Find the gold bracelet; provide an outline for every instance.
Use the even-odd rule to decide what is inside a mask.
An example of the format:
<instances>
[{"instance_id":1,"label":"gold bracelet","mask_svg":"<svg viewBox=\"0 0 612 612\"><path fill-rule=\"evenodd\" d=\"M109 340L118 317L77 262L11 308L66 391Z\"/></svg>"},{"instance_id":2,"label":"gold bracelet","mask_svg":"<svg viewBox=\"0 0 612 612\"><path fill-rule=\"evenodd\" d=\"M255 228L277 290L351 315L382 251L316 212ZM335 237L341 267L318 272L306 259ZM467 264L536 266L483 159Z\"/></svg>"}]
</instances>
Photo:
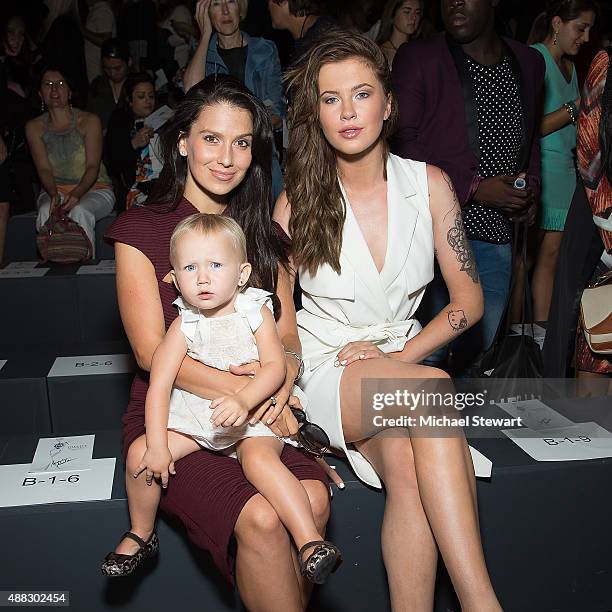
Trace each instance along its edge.
<instances>
[{"instance_id":1,"label":"gold bracelet","mask_svg":"<svg viewBox=\"0 0 612 612\"><path fill-rule=\"evenodd\" d=\"M576 125L576 115L573 108L571 104L567 103L566 102L563 106L567 112L570 118L572 124Z\"/></svg>"}]
</instances>

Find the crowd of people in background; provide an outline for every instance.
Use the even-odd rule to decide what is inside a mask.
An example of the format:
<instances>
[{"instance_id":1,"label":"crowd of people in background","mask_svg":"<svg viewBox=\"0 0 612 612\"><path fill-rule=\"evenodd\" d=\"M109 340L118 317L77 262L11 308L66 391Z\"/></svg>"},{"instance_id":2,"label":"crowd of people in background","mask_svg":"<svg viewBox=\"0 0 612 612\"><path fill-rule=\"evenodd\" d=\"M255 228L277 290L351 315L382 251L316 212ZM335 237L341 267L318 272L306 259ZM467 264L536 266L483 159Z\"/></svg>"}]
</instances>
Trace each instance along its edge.
<instances>
[{"instance_id":1,"label":"crowd of people in background","mask_svg":"<svg viewBox=\"0 0 612 612\"><path fill-rule=\"evenodd\" d=\"M516 277L511 317L521 318L521 287L526 274L532 275L534 319L544 321L548 318L557 262L566 218L578 184L576 170L576 128L579 117L592 112L582 104L581 92L591 59L610 41L610 9L592 0L533 2L527 6L508 0L497 5L490 33L480 14L487 2L391 0L384 3L305 0L269 0L266 5L245 0L32 0L27 3L3 3L0 60L1 109L0 114L0 257L3 251L8 215L38 208L38 227L58 201L91 235L94 222L111 211L145 203L159 173L154 152L157 135L145 120L160 105L175 106L190 88L210 74L229 74L240 80L267 106L274 132L273 201L283 192L291 93L283 83L283 73L303 59L323 35L338 30L363 32L380 46L392 70L400 111L399 129L390 143L394 153L440 165L455 185L485 294L485 318L471 333L429 358L431 363L452 363L454 372L466 372L489 347L508 304L512 272ZM527 271L511 262L511 224L515 219L528 219L531 225ZM425 321L435 317L446 297L437 273L420 313ZM520 172L527 182L525 190L515 190L510 178ZM477 34L488 43L470 44L469 36ZM605 215L609 208L599 197L597 206ZM458 70L459 80L450 78Z\"/></svg>"}]
</instances>

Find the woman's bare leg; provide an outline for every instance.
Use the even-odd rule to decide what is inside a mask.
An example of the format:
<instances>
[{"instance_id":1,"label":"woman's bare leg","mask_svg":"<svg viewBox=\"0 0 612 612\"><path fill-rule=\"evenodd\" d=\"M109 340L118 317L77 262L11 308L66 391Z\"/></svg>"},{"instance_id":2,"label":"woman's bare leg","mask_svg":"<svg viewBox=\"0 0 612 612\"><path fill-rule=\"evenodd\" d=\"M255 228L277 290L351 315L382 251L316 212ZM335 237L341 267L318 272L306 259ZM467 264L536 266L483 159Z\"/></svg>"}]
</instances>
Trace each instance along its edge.
<instances>
[{"instance_id":1,"label":"woman's bare leg","mask_svg":"<svg viewBox=\"0 0 612 612\"><path fill-rule=\"evenodd\" d=\"M296 552L285 528L272 507L259 493L251 498L240 514L234 531L238 542L236 562L236 578L242 600L250 612L263 611L267 612L305 610L312 590L312 584L301 576L297 562ZM317 528L323 535L329 515L329 498L327 490L323 482L312 480L301 481L309 497ZM270 571L274 572L274 581L270 581Z\"/></svg>"},{"instance_id":2,"label":"woman's bare leg","mask_svg":"<svg viewBox=\"0 0 612 612\"><path fill-rule=\"evenodd\" d=\"M556 266L563 232L557 231L545 231L540 245L534 270L532 287L534 311L534 317L535 321L546 321L548 317L552 295Z\"/></svg>"},{"instance_id":3,"label":"woman's bare leg","mask_svg":"<svg viewBox=\"0 0 612 612\"><path fill-rule=\"evenodd\" d=\"M130 530L147 542L153 531L161 494L161 486L154 480L151 485L147 485L144 471L135 479L134 474L138 467L146 450L146 438L144 434L133 442L128 451L125 478L131 524ZM200 447L193 439L169 430L168 435L168 447L175 462L193 452L197 451ZM115 553L131 555L135 554L140 546L129 538L124 538L115 549Z\"/></svg>"},{"instance_id":4,"label":"woman's bare leg","mask_svg":"<svg viewBox=\"0 0 612 612\"><path fill-rule=\"evenodd\" d=\"M365 441L356 443L357 449L370 461L385 484L386 492L386 502L381 532L382 550L389 583L392 609L396 611L431 612L434 604L434 590L437 562L437 548L420 498L411 443L407 436L402 436L402 429L394 432L388 430Z\"/></svg>"},{"instance_id":5,"label":"woman's bare leg","mask_svg":"<svg viewBox=\"0 0 612 612\"><path fill-rule=\"evenodd\" d=\"M328 487L318 480L306 480L300 481L308 496L317 531L324 537L325 535L327 522L330 514L330 503ZM313 583L306 579L302 576L297 558L297 549L292 545L292 558L296 575L300 589L303 608L306 608L312 592Z\"/></svg>"},{"instance_id":6,"label":"woman's bare leg","mask_svg":"<svg viewBox=\"0 0 612 612\"><path fill-rule=\"evenodd\" d=\"M440 550L464 612L500 611L500 607L495 596L486 567L479 534L473 468L467 458L467 443L463 437L434 438L415 436L409 442L397 437L398 432L391 431L383 435L378 435L359 446L373 459L382 476L390 480L390 487L394 496L392 511L385 527L385 558L392 596L397 605L394 609L425 609L431 600L435 573L433 566L432 542L425 526L426 520ZM365 378L407 378L418 379L447 377L442 371L386 359L373 359L351 364L343 373L340 388L343 428L347 441L363 441L361 403L361 380ZM408 540L410 526L403 524L410 522L415 511L418 518L416 539ZM413 463L414 474L405 476L408 484L400 484L402 471ZM417 579L413 581L407 567L416 566ZM404 602L412 602L415 597L420 608L404 607ZM419 512L419 504L415 499L417 492L423 510ZM426 565L418 566L422 558L426 559ZM408 555L398 552L412 548ZM391 534L397 537L390 544ZM386 546L392 546L392 551L387 552Z\"/></svg>"},{"instance_id":7,"label":"woman's bare leg","mask_svg":"<svg viewBox=\"0 0 612 612\"><path fill-rule=\"evenodd\" d=\"M236 580L241 599L249 612L300 612L305 609L292 558L292 549L289 535L272 506L261 494L255 494L244 506L237 520L234 531L237 540L236 569Z\"/></svg>"},{"instance_id":8,"label":"woman's bare leg","mask_svg":"<svg viewBox=\"0 0 612 612\"><path fill-rule=\"evenodd\" d=\"M237 446L238 459L246 477L270 503L291 535L298 549L308 542L323 539L316 527L308 495L300 482L280 460L284 442L272 437L254 437L241 440ZM306 556L315 549L310 548Z\"/></svg>"}]
</instances>

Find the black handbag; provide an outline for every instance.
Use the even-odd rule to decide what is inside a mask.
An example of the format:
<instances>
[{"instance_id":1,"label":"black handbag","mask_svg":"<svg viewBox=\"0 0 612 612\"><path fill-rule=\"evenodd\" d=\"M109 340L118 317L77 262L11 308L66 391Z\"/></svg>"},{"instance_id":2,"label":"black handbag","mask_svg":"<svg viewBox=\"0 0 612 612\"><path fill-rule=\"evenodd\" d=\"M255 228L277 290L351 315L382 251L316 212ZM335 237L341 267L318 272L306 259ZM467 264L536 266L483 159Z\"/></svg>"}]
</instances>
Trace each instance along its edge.
<instances>
[{"instance_id":1,"label":"black handbag","mask_svg":"<svg viewBox=\"0 0 612 612\"><path fill-rule=\"evenodd\" d=\"M543 365L540 347L533 338L533 330L532 315L533 311L530 285L527 272L527 237L528 229L527 224L514 223L514 230L512 259L513 263L513 275L510 292L511 296L516 284L516 262L521 260L525 271L525 280L523 288L523 306L521 320L521 335L510 335L510 320L509 311L511 299L510 297L503 316L500 322L493 344L483 357L480 366L480 376L499 379L530 379L543 377ZM531 336L524 332L531 326Z\"/></svg>"}]
</instances>

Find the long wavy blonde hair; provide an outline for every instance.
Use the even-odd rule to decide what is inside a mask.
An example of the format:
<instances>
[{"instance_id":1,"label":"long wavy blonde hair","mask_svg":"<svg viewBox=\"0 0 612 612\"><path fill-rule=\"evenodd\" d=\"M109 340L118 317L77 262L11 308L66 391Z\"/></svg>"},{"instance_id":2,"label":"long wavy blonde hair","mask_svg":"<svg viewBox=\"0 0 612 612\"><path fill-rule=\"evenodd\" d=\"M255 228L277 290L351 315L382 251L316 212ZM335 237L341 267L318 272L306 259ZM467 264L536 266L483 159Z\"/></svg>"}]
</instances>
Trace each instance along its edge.
<instances>
[{"instance_id":1,"label":"long wavy blonde hair","mask_svg":"<svg viewBox=\"0 0 612 612\"><path fill-rule=\"evenodd\" d=\"M348 32L334 32L320 39L309 54L294 68L287 72L286 80L291 99L290 132L286 178L285 182L288 200L292 206L289 227L292 238L292 255L297 266L303 266L313 275L322 264L329 264L336 272L340 273L340 255L342 244L342 232L346 214L346 204L343 200L337 173L336 153L325 137L319 121L319 75L321 68L325 65L352 59L362 60L372 69L391 101L391 113L384 123L381 138L384 144L383 152L385 161L388 154L387 139L393 132L397 123L398 111L397 104L391 88L391 77L386 58L376 44L364 35Z\"/></svg>"}]
</instances>

